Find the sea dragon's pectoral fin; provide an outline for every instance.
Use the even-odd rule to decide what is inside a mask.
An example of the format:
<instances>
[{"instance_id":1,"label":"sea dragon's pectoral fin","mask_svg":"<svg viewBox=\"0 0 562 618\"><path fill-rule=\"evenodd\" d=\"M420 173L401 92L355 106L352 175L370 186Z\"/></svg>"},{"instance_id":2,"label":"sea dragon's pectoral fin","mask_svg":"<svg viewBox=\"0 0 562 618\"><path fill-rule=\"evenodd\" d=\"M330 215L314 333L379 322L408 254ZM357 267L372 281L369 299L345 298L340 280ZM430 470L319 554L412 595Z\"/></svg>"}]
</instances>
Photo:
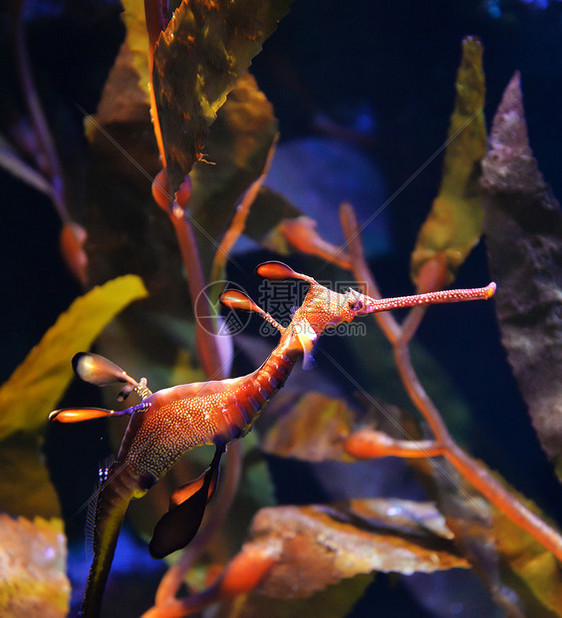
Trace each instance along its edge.
<instances>
[{"instance_id":1,"label":"sea dragon's pectoral fin","mask_svg":"<svg viewBox=\"0 0 562 618\"><path fill-rule=\"evenodd\" d=\"M220 460L225 447L217 447L215 455L211 464L200 477L181 487L171 495L169 511L156 523L152 539L149 545L149 552L153 558L161 559L178 550L188 545L195 536L202 521L206 505L214 493L217 484Z\"/></svg>"},{"instance_id":2,"label":"sea dragon's pectoral fin","mask_svg":"<svg viewBox=\"0 0 562 618\"><path fill-rule=\"evenodd\" d=\"M303 322L296 336L298 343L302 349L303 354L302 369L307 370L314 369L316 366L316 362L313 356L313 351L318 338L318 336L309 323L303 320Z\"/></svg>"},{"instance_id":3,"label":"sea dragon's pectoral fin","mask_svg":"<svg viewBox=\"0 0 562 618\"><path fill-rule=\"evenodd\" d=\"M115 411L101 408L68 408L64 409L55 410L49 414L49 420L64 423L72 423L108 417L115 415Z\"/></svg>"}]
</instances>

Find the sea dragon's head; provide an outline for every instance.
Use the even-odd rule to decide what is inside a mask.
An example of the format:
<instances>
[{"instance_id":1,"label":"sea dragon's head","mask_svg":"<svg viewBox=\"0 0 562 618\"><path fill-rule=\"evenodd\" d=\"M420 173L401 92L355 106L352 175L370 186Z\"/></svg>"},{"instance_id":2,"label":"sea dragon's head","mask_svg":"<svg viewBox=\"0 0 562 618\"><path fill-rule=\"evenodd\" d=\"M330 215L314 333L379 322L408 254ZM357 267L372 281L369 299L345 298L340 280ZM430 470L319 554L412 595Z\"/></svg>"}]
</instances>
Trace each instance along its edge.
<instances>
[{"instance_id":1,"label":"sea dragon's head","mask_svg":"<svg viewBox=\"0 0 562 618\"><path fill-rule=\"evenodd\" d=\"M294 313L292 323L296 324L303 323L309 324L318 337L325 329L334 327L343 322L350 322L358 317L378 312L421 305L464 301L490 298L494 294L496 286L492 283L482 288L448 290L384 299L377 299L350 288L343 292L337 292L322 285L310 276L298 273L282 262L270 261L257 266L256 272L259 276L271 280L299 279L309 283L310 287L302 304Z\"/></svg>"}]
</instances>

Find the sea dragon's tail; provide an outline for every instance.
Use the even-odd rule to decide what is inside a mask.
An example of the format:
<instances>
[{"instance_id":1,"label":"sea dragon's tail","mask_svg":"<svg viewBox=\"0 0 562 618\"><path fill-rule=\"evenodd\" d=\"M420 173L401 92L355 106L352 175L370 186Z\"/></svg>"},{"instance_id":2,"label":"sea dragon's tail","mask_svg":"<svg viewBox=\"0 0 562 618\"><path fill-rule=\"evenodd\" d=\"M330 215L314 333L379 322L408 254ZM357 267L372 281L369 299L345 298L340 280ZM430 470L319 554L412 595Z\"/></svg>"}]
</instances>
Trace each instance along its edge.
<instances>
[{"instance_id":1,"label":"sea dragon's tail","mask_svg":"<svg viewBox=\"0 0 562 618\"><path fill-rule=\"evenodd\" d=\"M147 491L142 486L142 479L126 464L115 462L109 470L108 477L101 487L98 494L95 513L94 542L94 555L79 616L83 618L96 618L100 615L103 593L111 566L119 533L126 510L132 497L139 497Z\"/></svg>"}]
</instances>

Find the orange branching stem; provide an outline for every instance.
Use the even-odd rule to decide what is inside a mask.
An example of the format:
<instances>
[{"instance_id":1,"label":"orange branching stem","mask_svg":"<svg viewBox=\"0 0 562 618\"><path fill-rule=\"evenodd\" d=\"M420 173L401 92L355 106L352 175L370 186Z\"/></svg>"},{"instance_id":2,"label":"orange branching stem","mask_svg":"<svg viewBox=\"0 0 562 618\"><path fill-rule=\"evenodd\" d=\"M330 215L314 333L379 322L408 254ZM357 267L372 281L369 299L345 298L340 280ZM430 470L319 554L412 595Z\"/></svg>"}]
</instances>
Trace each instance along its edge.
<instances>
[{"instance_id":1,"label":"orange branching stem","mask_svg":"<svg viewBox=\"0 0 562 618\"><path fill-rule=\"evenodd\" d=\"M360 241L358 227L353 207L350 203L345 202L341 205L340 212L340 216L347 247L351 258L351 269L357 281L363 285L364 291L368 290L371 297L378 299L383 298L366 262L363 247ZM400 335L400 327L398 323L390 312L376 312L374 316L390 343L394 344Z\"/></svg>"},{"instance_id":2,"label":"orange branching stem","mask_svg":"<svg viewBox=\"0 0 562 618\"><path fill-rule=\"evenodd\" d=\"M390 313L375 313L374 317L393 346L396 365L405 388L411 400L428 424L434 436L435 444L439 445L440 453L432 453L430 449L422 456L431 456L440 454L487 499L515 523L531 535L562 562L562 536L522 503L492 475L487 469L458 446L449 432L440 413L420 382L412 365L408 344L415 333L428 307L416 307L411 310L401 326ZM362 283L365 293L376 298L382 298L364 256L355 214L351 205L347 204L340 209L342 225L352 260L352 271L357 281ZM400 451L396 449L392 455ZM411 456L407 452L404 456Z\"/></svg>"},{"instance_id":3,"label":"orange branching stem","mask_svg":"<svg viewBox=\"0 0 562 618\"><path fill-rule=\"evenodd\" d=\"M341 268L346 269L351 269L350 257L342 248L332 244L320 236L316 229L317 222L312 218L305 216L300 216L296 218L288 218L283 220L278 224L277 229L287 242L295 249L304 254L314 255L330 263L334 263Z\"/></svg>"},{"instance_id":4,"label":"orange branching stem","mask_svg":"<svg viewBox=\"0 0 562 618\"><path fill-rule=\"evenodd\" d=\"M171 599L164 605L157 605L144 614L142 618L179 618L197 613L209 605L250 592L258 586L277 562L279 557L266 548L252 548L242 549L225 568L216 581L206 589L194 595L180 599Z\"/></svg>"},{"instance_id":5,"label":"orange branching stem","mask_svg":"<svg viewBox=\"0 0 562 618\"><path fill-rule=\"evenodd\" d=\"M263 170L259 177L251 184L242 197L237 207L231 224L221 240L214 257L211 272L211 281L221 280L229 253L243 231L252 205L268 173L275 151L276 146L278 139L278 135L276 135L267 155Z\"/></svg>"},{"instance_id":6,"label":"orange branching stem","mask_svg":"<svg viewBox=\"0 0 562 618\"><path fill-rule=\"evenodd\" d=\"M163 16L161 2L154 2L154 0L145 0L144 3L148 38L149 42L148 57L150 81L150 113L153 124L153 128L162 164L164 169L166 168L166 159L162 133L157 108L153 80L154 54L157 42L161 32L165 29L167 22Z\"/></svg>"},{"instance_id":7,"label":"orange branching stem","mask_svg":"<svg viewBox=\"0 0 562 618\"><path fill-rule=\"evenodd\" d=\"M198 357L206 373L211 379L218 380L225 377L215 335L215 325L208 297L203 293L205 282L195 236L187 208L189 196L189 182L182 185L172 201L169 191L165 167L156 178L153 185L153 194L157 203L168 215L175 232L187 277L190 294L196 317L196 341ZM182 583L186 573L196 561L214 533L221 527L227 515L239 485L242 465L242 451L240 442L235 442L230 445L226 478L219 488L219 493L214 501L215 507L194 540L184 552L181 558L164 576L157 591L155 605L145 616L162 616L185 615L182 605L175 597ZM210 602L201 601L204 607Z\"/></svg>"},{"instance_id":8,"label":"orange branching stem","mask_svg":"<svg viewBox=\"0 0 562 618\"><path fill-rule=\"evenodd\" d=\"M344 440L343 445L344 450L349 454L359 459L370 458L392 457L411 458L420 458L433 457L443 455L443 447L435 441L431 440L397 440L392 438L383 432L367 429L363 429L353 433Z\"/></svg>"},{"instance_id":9,"label":"orange branching stem","mask_svg":"<svg viewBox=\"0 0 562 618\"><path fill-rule=\"evenodd\" d=\"M221 600L219 585L215 584L198 594L187 597L181 599L171 598L164 604L154 606L142 615L142 618L179 618L201 611L206 607Z\"/></svg>"},{"instance_id":10,"label":"orange branching stem","mask_svg":"<svg viewBox=\"0 0 562 618\"><path fill-rule=\"evenodd\" d=\"M221 362L216 339L213 334L215 326L207 295L202 293L205 283L193 229L187 213L175 200L170 209L165 209L165 202L157 202L167 212L174 228L187 276L190 293L196 317L196 339L198 356L205 371L210 378L216 380L226 378ZM214 533L221 527L227 515L238 488L241 474L242 458L241 443L235 442L229 446L229 459L226 478L215 501L215 508L194 540L185 551L181 559L164 576L159 586L156 596L156 605L145 616L163 616L184 615L174 613L174 606L182 604L174 598L186 573L196 561ZM165 169L155 181L160 183L156 195L167 195ZM167 613L159 613L164 605Z\"/></svg>"},{"instance_id":11,"label":"orange branching stem","mask_svg":"<svg viewBox=\"0 0 562 618\"><path fill-rule=\"evenodd\" d=\"M168 181L165 167L154 179L152 187L152 193L156 202L168 216L173 226L187 277L188 286L196 319L196 341L198 356L202 366L208 377L215 380L219 380L225 377L221 362L217 341L215 335L215 322L208 298L204 293L205 282L195 236L187 208L190 192L189 178L181 186L173 197L168 193Z\"/></svg>"},{"instance_id":12,"label":"orange branching stem","mask_svg":"<svg viewBox=\"0 0 562 618\"><path fill-rule=\"evenodd\" d=\"M197 560L212 536L222 525L227 515L239 485L242 463L242 451L240 442L233 442L229 448L229 460L227 468L227 477L219 490L219 494L215 500L215 508L194 540L184 552L179 561L165 574L158 588L154 606L143 616L153 618L160 616L186 616L185 604L195 612L215 601L212 591L179 600L175 597L184 579L186 573ZM171 208L167 211L175 231L187 276L190 293L196 317L196 340L198 357L205 371L210 378L216 380L226 377L222 366L215 335L215 326L207 295L203 293L205 283L193 230L187 211L174 201ZM165 176L165 170L160 179Z\"/></svg>"},{"instance_id":13,"label":"orange branching stem","mask_svg":"<svg viewBox=\"0 0 562 618\"><path fill-rule=\"evenodd\" d=\"M175 201L170 211L169 217L173 225L187 275L190 294L196 317L196 342L199 359L207 375L213 379L218 380L226 377L222 368L220 356L215 336L215 325L207 296L203 293L205 282L202 270L193 229L186 212Z\"/></svg>"}]
</instances>

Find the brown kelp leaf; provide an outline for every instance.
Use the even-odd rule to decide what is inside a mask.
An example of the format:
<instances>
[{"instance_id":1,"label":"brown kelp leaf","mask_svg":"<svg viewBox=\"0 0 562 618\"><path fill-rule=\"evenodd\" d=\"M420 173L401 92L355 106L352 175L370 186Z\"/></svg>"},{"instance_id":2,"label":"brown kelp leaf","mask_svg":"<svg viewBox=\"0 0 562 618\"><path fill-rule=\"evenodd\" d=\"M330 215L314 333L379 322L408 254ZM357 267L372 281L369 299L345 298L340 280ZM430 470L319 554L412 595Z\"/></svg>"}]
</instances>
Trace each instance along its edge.
<instances>
[{"instance_id":1,"label":"brown kelp leaf","mask_svg":"<svg viewBox=\"0 0 562 618\"><path fill-rule=\"evenodd\" d=\"M146 297L146 289L138 276L128 275L110 281L75 300L67 311L60 315L57 321L45 334L39 343L31 351L23 362L0 388L0 439L20 430L31 432L47 423L47 417L63 394L73 376L70 360L75 353L88 348L114 316L135 300Z\"/></svg>"},{"instance_id":2,"label":"brown kelp leaf","mask_svg":"<svg viewBox=\"0 0 562 618\"><path fill-rule=\"evenodd\" d=\"M230 602L222 602L218 610L217 618L234 618L240 616L247 618L260 618L264 616L271 618L301 618L305 616L320 616L324 618L341 618L350 614L353 607L364 594L368 586L372 583L374 576L361 574L351 578L343 580L336 585L331 585L307 598L291 599L272 598L258 593L250 593L241 597L237 597Z\"/></svg>"},{"instance_id":3,"label":"brown kelp leaf","mask_svg":"<svg viewBox=\"0 0 562 618\"><path fill-rule=\"evenodd\" d=\"M0 514L0 614L5 618L64 618L69 610L70 584L66 576L66 544L61 520L55 519L48 521L37 516L32 522L24 518L13 519L5 514Z\"/></svg>"},{"instance_id":4,"label":"brown kelp leaf","mask_svg":"<svg viewBox=\"0 0 562 618\"><path fill-rule=\"evenodd\" d=\"M243 195L236 205L235 211L228 228L223 236L215 253L213 260L210 277L212 281L224 280L226 277L226 266L231 252L234 246L238 241L244 230L248 216L259 191L268 174L270 163L273 158L276 148L277 139L275 139L269 149L264 166L259 176L245 191Z\"/></svg>"},{"instance_id":5,"label":"brown kelp leaf","mask_svg":"<svg viewBox=\"0 0 562 618\"><path fill-rule=\"evenodd\" d=\"M307 392L288 413L284 415L271 427L262 440L261 449L268 453L284 457L290 457L315 462L330 459L352 461L351 457L344 452L342 440L350 434L355 423L355 415L344 400L332 398L317 392Z\"/></svg>"},{"instance_id":6,"label":"brown kelp leaf","mask_svg":"<svg viewBox=\"0 0 562 618\"><path fill-rule=\"evenodd\" d=\"M88 237L85 246L89 263L88 272L90 284L98 284L126 273L139 274L151 295L141 307L130 308L126 318L120 319L121 332L112 331L112 344L103 353L134 373L136 367L120 357L123 352L136 359L143 371L154 364L169 375L177 358L179 347L186 347L185 339L190 337L188 320L191 304L175 236L166 214L156 206L151 193L152 179L161 168L148 104L137 83L138 77L128 60L120 55L109 76L96 117L101 126L90 134L90 161L86 195L86 210L83 221ZM161 387L170 385L167 380L157 383Z\"/></svg>"},{"instance_id":7,"label":"brown kelp leaf","mask_svg":"<svg viewBox=\"0 0 562 618\"><path fill-rule=\"evenodd\" d=\"M2 440L0 444L0 469L10 472L0 475L0 511L15 515L20 515L31 518L38 515L48 518L61 516L58 497L52 484L45 464L41 457L40 442L38 436L19 432Z\"/></svg>"},{"instance_id":8,"label":"brown kelp leaf","mask_svg":"<svg viewBox=\"0 0 562 618\"><path fill-rule=\"evenodd\" d=\"M479 40L468 36L463 42L463 54L457 78L455 107L451 118L443 169L443 176L438 196L434 200L430 214L420 230L411 261L411 275L415 283L420 286L420 270L426 262L437 256L444 260L447 267L447 278L445 283L450 283L455 277L457 270L479 239L482 232L482 209L478 199L479 163L486 151L486 132L483 111L485 93L484 78L482 67L482 46Z\"/></svg>"},{"instance_id":9,"label":"brown kelp leaf","mask_svg":"<svg viewBox=\"0 0 562 618\"><path fill-rule=\"evenodd\" d=\"M374 527L382 526L389 530L394 530L406 535L420 536L433 535L446 539L452 539L454 535L447 526L444 518L432 502L420 502L396 498L377 498L375 499L360 499L352 500L346 505L350 516L358 518Z\"/></svg>"},{"instance_id":10,"label":"brown kelp leaf","mask_svg":"<svg viewBox=\"0 0 562 618\"><path fill-rule=\"evenodd\" d=\"M279 558L256 590L262 594L283 599L306 597L330 585L359 574L378 571L408 574L419 572L431 573L438 570L468 567L468 563L454 553L451 541L425 530L421 531L416 522L418 505L414 502L400 501L400 513L402 524L405 517L411 521L416 534L388 531L384 526L392 520L394 506L390 500L386 510L379 505L378 512L380 519L373 526L350 505L328 506L317 505L302 507L286 506L261 509L255 516L250 529L250 539L243 547L242 552L257 548ZM423 518L428 517L427 505L423 505ZM412 515L406 516L406 503ZM356 525L360 519L361 527Z\"/></svg>"},{"instance_id":11,"label":"brown kelp leaf","mask_svg":"<svg viewBox=\"0 0 562 618\"><path fill-rule=\"evenodd\" d=\"M154 53L153 82L154 93L164 144L170 191L175 192L196 161L202 157L208 129L215 119L215 115L239 77L246 71L253 57L260 51L263 41L272 34L279 20L287 13L291 0L241 0L235 3L224 0L184 0L159 38Z\"/></svg>"},{"instance_id":12,"label":"brown kelp leaf","mask_svg":"<svg viewBox=\"0 0 562 618\"><path fill-rule=\"evenodd\" d=\"M214 164L201 163L195 166L191 174L192 190L189 205L193 217L197 223L196 230L201 240L200 245L208 252L217 250L209 240L219 238L226 230L234 214L236 205L248 187L262 174L270 150L277 134L277 122L271 105L250 74L246 73L238 79L218 113L205 147L205 157Z\"/></svg>"},{"instance_id":13,"label":"brown kelp leaf","mask_svg":"<svg viewBox=\"0 0 562 618\"><path fill-rule=\"evenodd\" d=\"M148 97L139 84L139 75L134 67L135 56L125 41L122 45L105 83L95 116L87 116L84 123L86 136L92 142L98 137L104 146L106 141L108 149L118 150L115 144L110 142L106 135L97 135L98 125L107 128L114 123L129 123L129 132L134 128L137 133L144 123L150 131L150 136L153 142L154 138L150 122ZM118 136L114 136L118 144L134 157L136 152L131 150L127 141Z\"/></svg>"},{"instance_id":14,"label":"brown kelp leaf","mask_svg":"<svg viewBox=\"0 0 562 618\"><path fill-rule=\"evenodd\" d=\"M543 448L554 461L561 478L562 424L562 319L560 310L562 282L562 217L559 205L542 177L529 146L522 102L519 74L516 74L508 85L493 123L489 152L483 162L482 182L486 238L491 274L499 284L495 302L504 347Z\"/></svg>"},{"instance_id":15,"label":"brown kelp leaf","mask_svg":"<svg viewBox=\"0 0 562 618\"><path fill-rule=\"evenodd\" d=\"M250 238L279 253L288 254L289 248L286 240L277 228L281 224L287 219L293 219L303 215L302 211L280 194L267 187L262 187L258 193L246 222L244 234Z\"/></svg>"},{"instance_id":16,"label":"brown kelp leaf","mask_svg":"<svg viewBox=\"0 0 562 618\"><path fill-rule=\"evenodd\" d=\"M317 230L317 220L303 215L302 211L293 204L284 196L267 187L262 187L253 203L244 231L245 236L258 242L271 251L285 255L295 252L311 254L333 263L341 268L349 269L349 256L342 248L325 240Z\"/></svg>"}]
</instances>

